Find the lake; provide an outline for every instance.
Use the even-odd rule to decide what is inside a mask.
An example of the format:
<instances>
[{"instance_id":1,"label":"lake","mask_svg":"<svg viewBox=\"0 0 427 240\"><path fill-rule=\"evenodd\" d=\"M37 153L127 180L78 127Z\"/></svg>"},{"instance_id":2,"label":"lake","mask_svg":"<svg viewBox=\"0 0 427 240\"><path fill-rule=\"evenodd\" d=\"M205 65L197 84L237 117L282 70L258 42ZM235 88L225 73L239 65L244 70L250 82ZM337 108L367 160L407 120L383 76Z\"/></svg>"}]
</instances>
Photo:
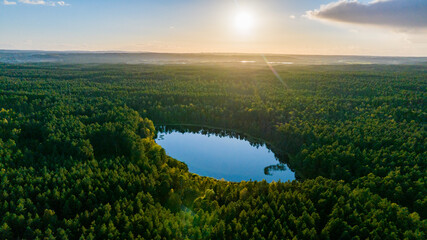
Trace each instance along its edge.
<instances>
[{"instance_id":1,"label":"lake","mask_svg":"<svg viewBox=\"0 0 427 240\"><path fill-rule=\"evenodd\" d=\"M156 142L163 147L168 155L187 164L190 172L203 176L212 177L218 179L222 179L233 182L255 180L260 181L264 179L268 182L281 180L283 182L295 179L295 174L285 164L281 164L276 158L274 154L264 144L255 146L248 141L229 136L214 134L208 134L200 132L186 132L171 131L167 132L159 133Z\"/></svg>"}]
</instances>

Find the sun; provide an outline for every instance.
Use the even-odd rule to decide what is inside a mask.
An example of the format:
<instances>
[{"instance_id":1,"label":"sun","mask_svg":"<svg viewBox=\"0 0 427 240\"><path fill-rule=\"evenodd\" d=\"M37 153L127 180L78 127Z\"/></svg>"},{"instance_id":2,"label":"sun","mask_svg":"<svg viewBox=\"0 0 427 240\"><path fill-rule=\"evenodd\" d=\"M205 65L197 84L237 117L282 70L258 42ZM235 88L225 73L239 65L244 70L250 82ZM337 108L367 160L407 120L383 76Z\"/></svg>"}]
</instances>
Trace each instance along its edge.
<instances>
[{"instance_id":1,"label":"sun","mask_svg":"<svg viewBox=\"0 0 427 240\"><path fill-rule=\"evenodd\" d=\"M234 24L235 28L239 31L243 32L247 32L253 28L255 23L253 14L251 12L245 11L240 11L235 15Z\"/></svg>"}]
</instances>

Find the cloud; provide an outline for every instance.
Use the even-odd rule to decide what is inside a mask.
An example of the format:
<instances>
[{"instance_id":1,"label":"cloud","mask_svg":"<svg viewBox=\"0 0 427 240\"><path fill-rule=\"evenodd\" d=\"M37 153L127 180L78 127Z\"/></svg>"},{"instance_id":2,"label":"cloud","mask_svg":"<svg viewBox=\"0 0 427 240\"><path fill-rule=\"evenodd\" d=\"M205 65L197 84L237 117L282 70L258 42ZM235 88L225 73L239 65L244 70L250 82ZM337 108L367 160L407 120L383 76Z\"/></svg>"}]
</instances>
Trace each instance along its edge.
<instances>
[{"instance_id":1,"label":"cloud","mask_svg":"<svg viewBox=\"0 0 427 240\"><path fill-rule=\"evenodd\" d=\"M322 5L318 10L307 11L305 16L311 19L324 20L365 25L370 25L387 27L402 30L427 29L427 0L375 0L369 3L365 4L355 0L341 0L326 5Z\"/></svg>"},{"instance_id":2,"label":"cloud","mask_svg":"<svg viewBox=\"0 0 427 240\"><path fill-rule=\"evenodd\" d=\"M291 19L295 19L296 18L295 15L290 15L289 18Z\"/></svg>"},{"instance_id":3,"label":"cloud","mask_svg":"<svg viewBox=\"0 0 427 240\"><path fill-rule=\"evenodd\" d=\"M35 0L17 0L21 3L24 4L35 5L52 6L68 6L71 5L63 1L59 1L55 2L53 1ZM6 0L5 1L6 3ZM16 5L16 2L15 3Z\"/></svg>"},{"instance_id":4,"label":"cloud","mask_svg":"<svg viewBox=\"0 0 427 240\"><path fill-rule=\"evenodd\" d=\"M59 1L56 3L60 6L68 6L71 4L68 4L63 1Z\"/></svg>"},{"instance_id":5,"label":"cloud","mask_svg":"<svg viewBox=\"0 0 427 240\"><path fill-rule=\"evenodd\" d=\"M4 5L16 5L17 3L13 1L9 1L5 0L3 2Z\"/></svg>"},{"instance_id":6,"label":"cloud","mask_svg":"<svg viewBox=\"0 0 427 240\"><path fill-rule=\"evenodd\" d=\"M19 2L24 4L39 5L45 5L48 3L42 0L19 0Z\"/></svg>"}]
</instances>

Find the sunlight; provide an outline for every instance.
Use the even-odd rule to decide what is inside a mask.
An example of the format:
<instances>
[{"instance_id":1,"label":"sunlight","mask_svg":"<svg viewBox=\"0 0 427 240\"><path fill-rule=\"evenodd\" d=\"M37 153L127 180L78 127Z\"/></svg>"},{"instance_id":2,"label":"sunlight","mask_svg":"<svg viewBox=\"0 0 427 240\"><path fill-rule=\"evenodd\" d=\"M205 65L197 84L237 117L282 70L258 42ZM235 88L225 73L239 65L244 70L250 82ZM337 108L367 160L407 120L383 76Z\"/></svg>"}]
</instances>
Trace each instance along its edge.
<instances>
[{"instance_id":1,"label":"sunlight","mask_svg":"<svg viewBox=\"0 0 427 240\"><path fill-rule=\"evenodd\" d=\"M235 27L238 31L241 31L246 32L250 30L254 27L255 21L254 22L254 17L250 12L246 11L241 11L236 14L234 23Z\"/></svg>"}]
</instances>

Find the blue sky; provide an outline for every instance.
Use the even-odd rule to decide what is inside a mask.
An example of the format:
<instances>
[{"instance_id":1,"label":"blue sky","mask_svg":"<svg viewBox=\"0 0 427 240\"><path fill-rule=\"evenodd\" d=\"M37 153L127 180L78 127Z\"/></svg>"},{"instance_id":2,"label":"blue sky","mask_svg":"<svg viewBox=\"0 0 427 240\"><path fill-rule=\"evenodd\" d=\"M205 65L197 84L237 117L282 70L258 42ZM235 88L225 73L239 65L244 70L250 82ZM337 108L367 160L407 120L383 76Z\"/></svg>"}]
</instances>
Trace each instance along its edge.
<instances>
[{"instance_id":1,"label":"blue sky","mask_svg":"<svg viewBox=\"0 0 427 240\"><path fill-rule=\"evenodd\" d=\"M403 0L390 0L389 5L358 0L357 4L346 1L339 2L328 0L239 0L159 0L155 1L133 0L77 0L55 1L31 0L0 0L0 49L76 50L106 51L206 52L235 52L309 54L403 55L408 56L427 56L427 25L422 12L427 5L424 0L407 0L402 6ZM250 27L236 26L236 16L243 12L250 17ZM393 17L397 14L380 14L371 9L383 9L389 9L405 10L401 19ZM416 16L413 21L407 16ZM383 19L374 16L385 15Z\"/></svg>"}]
</instances>

